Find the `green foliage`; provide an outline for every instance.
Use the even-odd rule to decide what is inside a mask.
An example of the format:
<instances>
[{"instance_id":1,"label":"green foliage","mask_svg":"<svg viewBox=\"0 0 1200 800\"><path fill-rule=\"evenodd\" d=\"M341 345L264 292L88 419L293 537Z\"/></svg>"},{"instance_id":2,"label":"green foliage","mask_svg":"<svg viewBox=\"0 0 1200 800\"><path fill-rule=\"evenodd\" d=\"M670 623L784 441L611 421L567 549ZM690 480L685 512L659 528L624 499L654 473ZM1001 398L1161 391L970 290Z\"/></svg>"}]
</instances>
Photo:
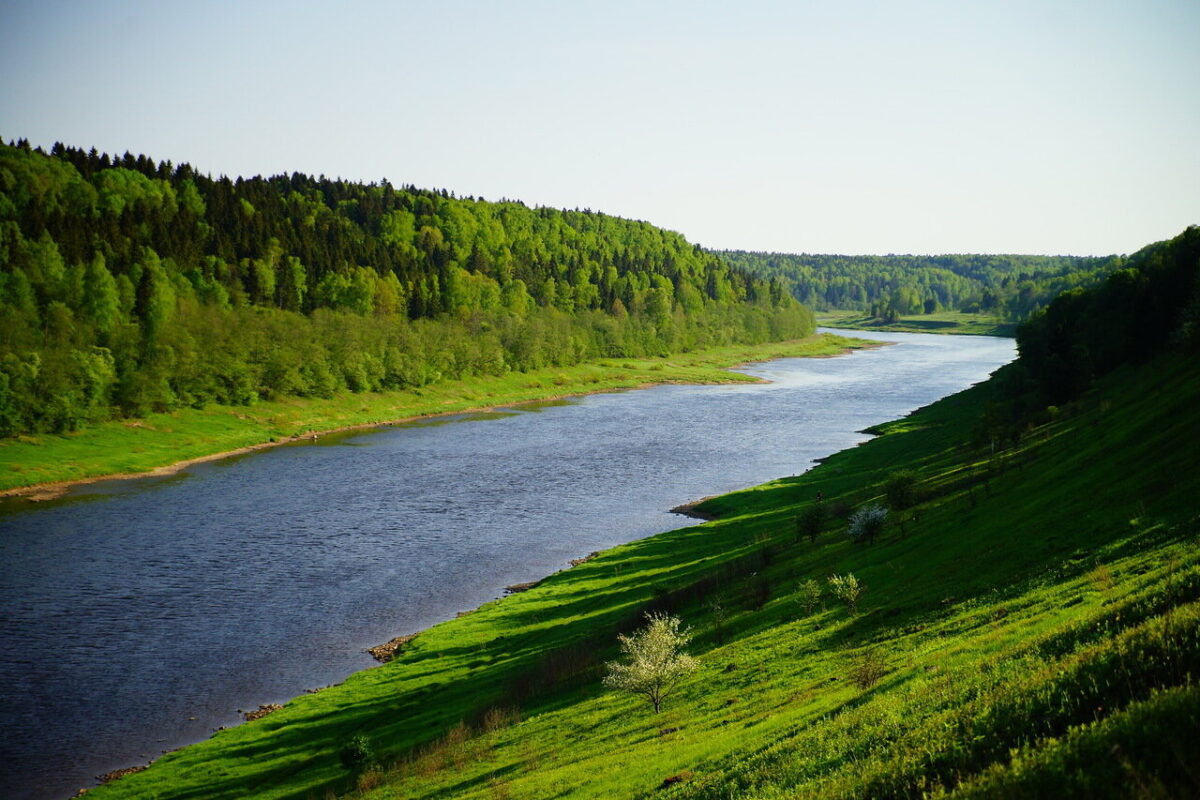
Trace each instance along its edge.
<instances>
[{"instance_id":1,"label":"green foliage","mask_svg":"<svg viewBox=\"0 0 1200 800\"><path fill-rule=\"evenodd\" d=\"M108 270L102 255L98 252L89 263L84 276L82 308L86 319L91 323L99 337L103 337L110 333L120 320L120 301L116 281Z\"/></svg>"},{"instance_id":2,"label":"green foliage","mask_svg":"<svg viewBox=\"0 0 1200 800\"><path fill-rule=\"evenodd\" d=\"M904 315L933 314L942 308L987 314L1017 322L1046 305L1063 291L1094 284L1125 264L1121 256L1089 257L1004 255L862 256L792 254L733 251L719 251L719 255L735 266L787 286L798 300L818 310L852 310L865 312L876 322L896 323Z\"/></svg>"},{"instance_id":3,"label":"green foliage","mask_svg":"<svg viewBox=\"0 0 1200 800\"><path fill-rule=\"evenodd\" d=\"M118 158L56 145L50 156L24 147L0 145L0 355L26 361L34 353L52 368L23 381L9 377L7 433L59 432L93 420L217 403L248 404L267 397L309 397L426 385L436 381L576 364L600 358L660 355L738 343L759 343L806 337L816 328L811 313L789 297L667 231L639 222L583 211L563 211L457 197L444 192L292 176L228 180L126 154ZM92 380L74 370L74 351L108 348L119 380L106 409L78 408L63 386Z\"/></svg>"},{"instance_id":4,"label":"green foliage","mask_svg":"<svg viewBox=\"0 0 1200 800\"><path fill-rule=\"evenodd\" d=\"M875 539L882 533L886 525L889 511L886 507L876 504L868 504L856 509L849 518L847 524L847 535L856 542L874 543Z\"/></svg>"},{"instance_id":5,"label":"green foliage","mask_svg":"<svg viewBox=\"0 0 1200 800\"><path fill-rule=\"evenodd\" d=\"M689 631L680 629L681 622L678 618L659 613L647 613L645 627L631 635L619 635L621 650L629 660L622 662L611 662L607 665L608 673L603 680L606 686L644 697L653 705L655 713L659 713L663 702L678 686L682 680L697 669L697 661L683 651L691 637Z\"/></svg>"},{"instance_id":6,"label":"green foliage","mask_svg":"<svg viewBox=\"0 0 1200 800\"><path fill-rule=\"evenodd\" d=\"M343 766L348 770L355 773L363 772L376 764L377 759L373 745L369 737L361 733L352 737L339 751L339 757Z\"/></svg>"},{"instance_id":7,"label":"green foliage","mask_svg":"<svg viewBox=\"0 0 1200 800\"><path fill-rule=\"evenodd\" d=\"M811 615L821 601L823 595L823 591L820 583L814 579L808 579L800 585L798 594L800 602L804 609L805 615Z\"/></svg>"},{"instance_id":8,"label":"green foliage","mask_svg":"<svg viewBox=\"0 0 1200 800\"><path fill-rule=\"evenodd\" d=\"M1172 240L1151 245L1130 257L1126 266L1089 291L1076 290L1059 295L1044 311L1031 317L1018 331L1019 373L1031 381L1038 400L1030 401L1026 395L1017 398L1019 402L1060 403L1077 397L1097 379L1124 364L1148 361L1170 344L1195 350L1190 326L1200 291L1200 227L1192 226Z\"/></svg>"},{"instance_id":9,"label":"green foliage","mask_svg":"<svg viewBox=\"0 0 1200 800\"><path fill-rule=\"evenodd\" d=\"M890 475L884 486L884 493L890 508L894 510L904 510L910 508L918 502L917 477L911 470L901 470Z\"/></svg>"},{"instance_id":10,"label":"green foliage","mask_svg":"<svg viewBox=\"0 0 1200 800\"><path fill-rule=\"evenodd\" d=\"M848 611L852 614L857 614L859 599L866 588L854 574L848 573L844 575L831 575L828 579L831 594L846 605Z\"/></svg>"},{"instance_id":11,"label":"green foliage","mask_svg":"<svg viewBox=\"0 0 1200 800\"><path fill-rule=\"evenodd\" d=\"M823 503L817 502L805 508L795 520L797 538L807 538L810 543L815 543L825 522L826 512Z\"/></svg>"}]
</instances>

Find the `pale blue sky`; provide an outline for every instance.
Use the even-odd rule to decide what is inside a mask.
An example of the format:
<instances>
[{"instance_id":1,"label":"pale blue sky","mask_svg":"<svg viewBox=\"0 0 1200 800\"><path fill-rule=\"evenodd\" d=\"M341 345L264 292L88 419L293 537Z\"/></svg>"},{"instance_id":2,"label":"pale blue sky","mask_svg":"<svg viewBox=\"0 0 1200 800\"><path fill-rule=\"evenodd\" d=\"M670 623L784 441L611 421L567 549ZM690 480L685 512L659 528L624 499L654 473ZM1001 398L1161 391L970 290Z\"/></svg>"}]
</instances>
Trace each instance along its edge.
<instances>
[{"instance_id":1,"label":"pale blue sky","mask_svg":"<svg viewBox=\"0 0 1200 800\"><path fill-rule=\"evenodd\" d=\"M667 226L706 246L796 252L951 252L1126 253L1200 222L1200 8L1198 0L1107 2L948 1L840 2L454 2L228 2L4 0L0 13L0 135L47 146L55 142L189 162L204 172L232 175L302 172L450 189L458 193L561 207L586 207Z\"/></svg>"}]
</instances>

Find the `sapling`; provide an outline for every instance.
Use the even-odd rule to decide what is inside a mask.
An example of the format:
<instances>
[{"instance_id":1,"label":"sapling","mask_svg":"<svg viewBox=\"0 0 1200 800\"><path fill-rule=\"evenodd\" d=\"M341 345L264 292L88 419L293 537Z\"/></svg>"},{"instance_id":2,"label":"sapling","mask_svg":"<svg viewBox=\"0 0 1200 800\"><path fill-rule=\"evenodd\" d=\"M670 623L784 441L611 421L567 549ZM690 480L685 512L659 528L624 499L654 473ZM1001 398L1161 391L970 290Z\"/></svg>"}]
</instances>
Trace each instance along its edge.
<instances>
[{"instance_id":1,"label":"sapling","mask_svg":"<svg viewBox=\"0 0 1200 800\"><path fill-rule=\"evenodd\" d=\"M361 733L352 737L341 749L339 753L340 759L344 767L352 772L359 773L368 769L376 763L376 758L373 746L370 739Z\"/></svg>"},{"instance_id":2,"label":"sapling","mask_svg":"<svg viewBox=\"0 0 1200 800\"><path fill-rule=\"evenodd\" d=\"M661 613L646 614L647 626L629 636L619 635L622 651L628 658L628 662L610 662L606 665L609 671L603 682L607 686L647 697L658 714L664 700L688 674L697 669L697 661L682 650L691 639L690 630L680 630L680 619Z\"/></svg>"},{"instance_id":3,"label":"sapling","mask_svg":"<svg viewBox=\"0 0 1200 800\"><path fill-rule=\"evenodd\" d=\"M815 543L819 535L825 519L825 507L821 502L808 507L801 514L796 517L796 530L797 538L807 538L810 543Z\"/></svg>"},{"instance_id":4,"label":"sapling","mask_svg":"<svg viewBox=\"0 0 1200 800\"><path fill-rule=\"evenodd\" d=\"M858 601L865 587L852 573L848 573L844 576L836 575L830 576L828 580L833 595L846 604L848 611L852 614L856 614Z\"/></svg>"},{"instance_id":5,"label":"sapling","mask_svg":"<svg viewBox=\"0 0 1200 800\"><path fill-rule=\"evenodd\" d=\"M806 615L811 615L814 610L821 599L823 593L820 583L814 579L809 579L800 585L799 590L800 601L804 607Z\"/></svg>"}]
</instances>

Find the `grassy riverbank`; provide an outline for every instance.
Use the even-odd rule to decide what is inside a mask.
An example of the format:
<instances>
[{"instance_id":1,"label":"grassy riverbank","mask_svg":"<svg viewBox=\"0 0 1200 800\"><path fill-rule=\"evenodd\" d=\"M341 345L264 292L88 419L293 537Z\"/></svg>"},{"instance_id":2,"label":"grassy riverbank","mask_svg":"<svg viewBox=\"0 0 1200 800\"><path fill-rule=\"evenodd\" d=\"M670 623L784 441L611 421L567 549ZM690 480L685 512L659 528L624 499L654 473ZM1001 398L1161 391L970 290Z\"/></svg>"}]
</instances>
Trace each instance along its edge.
<instances>
[{"instance_id":1,"label":"grassy riverbank","mask_svg":"<svg viewBox=\"0 0 1200 800\"><path fill-rule=\"evenodd\" d=\"M1194 443L1200 440L1200 372L1184 358L1166 358L1145 367L1120 369L1079 401L1047 417L1011 449L997 454L970 446L974 426L998 388L990 381L880 428L878 438L835 455L809 473L711 500L700 507L717 520L617 547L514 595L422 632L388 664L353 675L341 685L296 699L275 713L159 759L150 769L95 790L95 798L248 797L488 798L990 796L1181 796L1197 789L1191 745L1200 733L1200 559ZM700 668L656 716L644 701L602 689L603 662L617 656L616 633L633 629L647 609L671 611L693 627ZM917 501L872 546L848 542L839 512L882 497L886 480L902 467L916 476ZM373 741L383 767L355 777L340 764L338 750L358 733ZM821 492L830 515L816 543L796 540L795 518ZM866 593L854 613L828 595L827 576L848 572L865 582ZM810 579L824 588L823 596L808 606L800 587Z\"/></svg>"},{"instance_id":2,"label":"grassy riverbank","mask_svg":"<svg viewBox=\"0 0 1200 800\"><path fill-rule=\"evenodd\" d=\"M985 335L1011 337L1015 335L1016 324L1001 322L996 315L950 311L931 314L903 315L896 322L885 323L859 311L832 312L820 312L817 316L818 325L827 327L923 333L941 333L967 335Z\"/></svg>"},{"instance_id":3,"label":"grassy riverbank","mask_svg":"<svg viewBox=\"0 0 1200 800\"><path fill-rule=\"evenodd\" d=\"M296 439L315 433L559 397L625 389L661 383L723 383L756 380L728 369L739 364L791 356L828 356L875 343L827 335L816 335L801 340L760 345L731 346L661 358L615 359L567 367L436 383L416 390L379 393L345 394L330 399L289 398L246 406L210 406L201 410L186 408L137 420L113 421L65 435L24 436L0 441L0 492L42 486L41 496L52 496L61 486L45 486L109 476L135 475Z\"/></svg>"}]
</instances>

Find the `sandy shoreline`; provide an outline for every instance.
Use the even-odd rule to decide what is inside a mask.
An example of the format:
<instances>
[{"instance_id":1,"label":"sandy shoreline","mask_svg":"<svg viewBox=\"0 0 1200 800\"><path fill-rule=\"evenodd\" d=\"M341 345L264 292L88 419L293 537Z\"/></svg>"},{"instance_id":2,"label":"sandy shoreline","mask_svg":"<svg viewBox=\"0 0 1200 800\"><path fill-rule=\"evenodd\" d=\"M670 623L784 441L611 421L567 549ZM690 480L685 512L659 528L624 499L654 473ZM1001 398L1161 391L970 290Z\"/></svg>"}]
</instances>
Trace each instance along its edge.
<instances>
[{"instance_id":1,"label":"sandy shoreline","mask_svg":"<svg viewBox=\"0 0 1200 800\"><path fill-rule=\"evenodd\" d=\"M358 423L327 429L310 431L298 436L287 437L178 461L145 471L132 473L111 473L63 481L46 482L0 490L0 498L22 498L31 502L43 502L60 498L74 487L107 481L169 476L184 470L192 465L230 458L280 446L318 439L326 435L398 425L416 421L460 414L481 413L596 394L636 390L671 384L710 385L668 379L660 381L652 381L617 389L610 388L554 394L515 402L465 408L459 410L406 416L384 421ZM862 349L871 349L893 343L872 341L855 347L846 347L837 353L806 356L769 356L759 361L746 361L726 367L729 371L752 364L784 357L819 358L837 357ZM755 379L758 383L770 382L763 379Z\"/></svg>"}]
</instances>

